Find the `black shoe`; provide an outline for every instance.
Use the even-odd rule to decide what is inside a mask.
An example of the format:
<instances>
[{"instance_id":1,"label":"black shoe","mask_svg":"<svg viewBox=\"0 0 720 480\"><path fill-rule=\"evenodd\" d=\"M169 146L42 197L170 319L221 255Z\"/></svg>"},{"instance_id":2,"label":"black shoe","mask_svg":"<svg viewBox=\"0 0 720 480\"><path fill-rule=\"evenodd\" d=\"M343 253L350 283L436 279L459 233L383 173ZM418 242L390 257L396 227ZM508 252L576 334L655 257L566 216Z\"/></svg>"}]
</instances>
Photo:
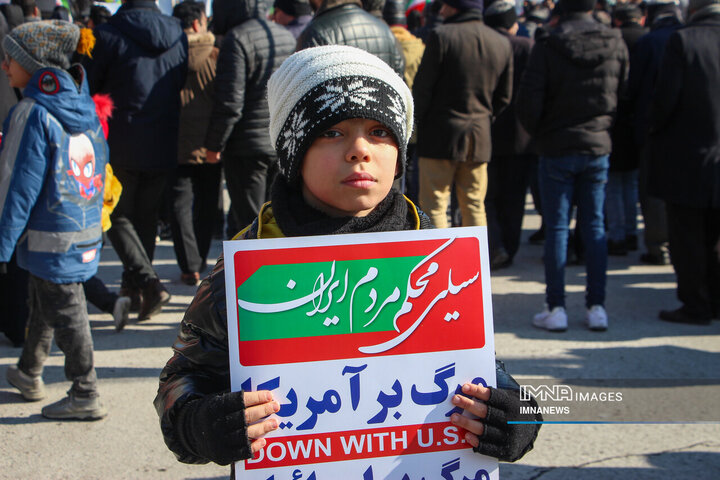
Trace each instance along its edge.
<instances>
[{"instance_id":1,"label":"black shoe","mask_svg":"<svg viewBox=\"0 0 720 480\"><path fill-rule=\"evenodd\" d=\"M645 264L658 266L667 265L670 263L669 257L666 253L660 254L643 253L640 257L640 261Z\"/></svg>"},{"instance_id":2,"label":"black shoe","mask_svg":"<svg viewBox=\"0 0 720 480\"><path fill-rule=\"evenodd\" d=\"M528 240L530 244L537 245L543 245L545 241L545 234L544 227L541 227L541 228L532 234L530 236Z\"/></svg>"},{"instance_id":3,"label":"black shoe","mask_svg":"<svg viewBox=\"0 0 720 480\"><path fill-rule=\"evenodd\" d=\"M681 307L675 310L661 310L659 313L659 319L666 321L676 323L699 325L711 325L711 319L707 317L699 317L688 314L684 307Z\"/></svg>"},{"instance_id":4,"label":"black shoe","mask_svg":"<svg viewBox=\"0 0 720 480\"><path fill-rule=\"evenodd\" d=\"M628 250L624 241L618 242L613 241L608 239L607 244L607 249L608 255L617 256L624 256L628 254Z\"/></svg>"},{"instance_id":5,"label":"black shoe","mask_svg":"<svg viewBox=\"0 0 720 480\"><path fill-rule=\"evenodd\" d=\"M171 297L170 293L163 286L158 278L155 278L148 281L148 282L142 291L143 301L138 316L138 321L142 321L146 320L160 312L162 306L168 303Z\"/></svg>"},{"instance_id":6,"label":"black shoe","mask_svg":"<svg viewBox=\"0 0 720 480\"><path fill-rule=\"evenodd\" d=\"M490 262L490 266L491 270L495 270L504 268L508 267L512 264L512 260L507 252L503 248L495 253L492 257Z\"/></svg>"},{"instance_id":7,"label":"black shoe","mask_svg":"<svg viewBox=\"0 0 720 480\"><path fill-rule=\"evenodd\" d=\"M638 239L637 235L627 235L625 238L625 246L628 251L637 251L638 249Z\"/></svg>"}]
</instances>

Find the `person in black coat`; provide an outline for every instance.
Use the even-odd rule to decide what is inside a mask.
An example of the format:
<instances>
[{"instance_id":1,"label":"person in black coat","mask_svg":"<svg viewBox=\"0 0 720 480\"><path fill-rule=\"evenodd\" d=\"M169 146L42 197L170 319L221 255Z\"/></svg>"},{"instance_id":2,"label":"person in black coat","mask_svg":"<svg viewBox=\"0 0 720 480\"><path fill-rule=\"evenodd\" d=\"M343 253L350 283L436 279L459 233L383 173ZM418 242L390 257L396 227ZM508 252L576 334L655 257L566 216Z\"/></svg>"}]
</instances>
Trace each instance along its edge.
<instances>
[{"instance_id":1,"label":"person in black coat","mask_svg":"<svg viewBox=\"0 0 720 480\"><path fill-rule=\"evenodd\" d=\"M681 26L680 12L674 0L652 0L647 7L646 25L650 27L650 32L640 38L636 43L631 53L628 86L628 102L634 113L634 135L640 158L639 173L639 197L644 223L643 239L646 251L640 257L641 262L653 265L664 265L669 264L667 229L665 207L663 202L649 194L647 186L648 178L647 140L650 111L650 103L665 46L670 35Z\"/></svg>"},{"instance_id":2,"label":"person in black coat","mask_svg":"<svg viewBox=\"0 0 720 480\"><path fill-rule=\"evenodd\" d=\"M689 0L689 24L671 35L666 46L651 106L649 192L666 201L670 253L677 280L677 294L682 306L674 311L660 310L660 319L672 322L709 325L712 318L720 318L720 263L717 250L720 238L720 0Z\"/></svg>"},{"instance_id":3,"label":"person in black coat","mask_svg":"<svg viewBox=\"0 0 720 480\"><path fill-rule=\"evenodd\" d=\"M638 173L639 163L639 153L634 136L634 117L632 107L626 96L619 99L616 120L611 132L612 144L606 202L606 216L608 228L608 255L626 255L629 250L636 250L638 241L637 234ZM633 49L638 40L650 30L642 26L642 12L638 5L624 4L616 7L612 14L613 25L620 30L631 59Z\"/></svg>"},{"instance_id":4,"label":"person in black coat","mask_svg":"<svg viewBox=\"0 0 720 480\"><path fill-rule=\"evenodd\" d=\"M537 176L537 157L529 152L530 137L517 121L514 102L517 96L515 87L511 104L496 117L492 125L492 156L488 166L488 188L485 204L488 221L488 229L491 270L510 266L519 247L525 204L525 196L533 174ZM517 36L518 26L514 2L510 0L497 0L492 3L484 13L484 20L486 24L507 38L510 42L513 52L513 85L519 85L534 42L530 38Z\"/></svg>"},{"instance_id":5,"label":"person in black coat","mask_svg":"<svg viewBox=\"0 0 720 480\"><path fill-rule=\"evenodd\" d=\"M177 163L177 137L180 108L180 94L187 73L188 43L179 20L162 14L153 0L127 0L107 23L98 26L94 31L97 40L92 59L86 66L91 93L108 93L116 106L109 123L108 141L112 165L115 175L123 186L123 194L111 217L113 227L107 233L124 266L122 295L133 298L133 309L139 309L138 320L145 320L157 313L171 296L162 285L152 266L159 210L166 180Z\"/></svg>"},{"instance_id":6,"label":"person in black coat","mask_svg":"<svg viewBox=\"0 0 720 480\"><path fill-rule=\"evenodd\" d=\"M272 180L270 170L276 158L268 133L269 113L265 89L269 77L294 50L295 38L286 28L267 19L268 0L214 0L213 5L214 18L213 33L223 37L217 62L214 104L206 134L207 162L211 164L219 161L221 152L227 188L232 204L232 211L237 227L251 222L267 199L268 187Z\"/></svg>"}]
</instances>

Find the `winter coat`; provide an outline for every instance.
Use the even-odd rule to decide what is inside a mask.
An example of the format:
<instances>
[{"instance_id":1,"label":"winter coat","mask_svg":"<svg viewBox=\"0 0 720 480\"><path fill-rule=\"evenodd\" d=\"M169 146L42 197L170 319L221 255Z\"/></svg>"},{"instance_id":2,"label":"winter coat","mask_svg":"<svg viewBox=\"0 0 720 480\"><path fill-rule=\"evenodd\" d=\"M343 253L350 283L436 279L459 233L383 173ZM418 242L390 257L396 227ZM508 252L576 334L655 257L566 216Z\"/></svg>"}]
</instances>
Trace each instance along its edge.
<instances>
[{"instance_id":1,"label":"winter coat","mask_svg":"<svg viewBox=\"0 0 720 480\"><path fill-rule=\"evenodd\" d=\"M634 112L635 138L636 145L640 148L646 145L650 118L650 105L666 43L671 34L683 25L675 15L668 15L656 19L651 26L650 32L640 38L630 53L630 66L627 97L629 103Z\"/></svg>"},{"instance_id":2,"label":"winter coat","mask_svg":"<svg viewBox=\"0 0 720 480\"><path fill-rule=\"evenodd\" d=\"M109 124L110 132L108 140L112 154L111 163L116 168L146 171L173 169L177 163L177 140L180 109L180 91L184 84L187 71L187 38L181 27L179 20L162 14L153 1L145 0L128 0L108 22L97 27L94 32L97 39L92 59L88 64L88 80L92 92L109 93L116 107Z\"/></svg>"},{"instance_id":3,"label":"winter coat","mask_svg":"<svg viewBox=\"0 0 720 480\"><path fill-rule=\"evenodd\" d=\"M539 154L545 156L585 155L598 156L610 154L611 148L610 131L616 111L618 99L625 87L628 69L628 51L618 30L608 28L594 21L590 15L582 13L574 13L566 16L555 30L543 38L537 39L522 79L516 105L519 121L532 136Z\"/></svg>"},{"instance_id":4,"label":"winter coat","mask_svg":"<svg viewBox=\"0 0 720 480\"><path fill-rule=\"evenodd\" d=\"M458 161L489 162L491 154L491 120L511 103L513 67L511 46L509 40L485 25L480 10L468 10L450 18L430 33L413 88L413 94L418 132L417 153L423 157Z\"/></svg>"},{"instance_id":5,"label":"winter coat","mask_svg":"<svg viewBox=\"0 0 720 480\"><path fill-rule=\"evenodd\" d=\"M248 157L274 157L275 153L269 137L269 109L266 96L266 87L269 77L294 50L296 40L284 27L266 19L267 5L265 0L217 0L213 3L215 19L214 34L224 35L218 59L215 83L215 101L205 139L205 147L212 151L224 151L226 155Z\"/></svg>"},{"instance_id":6,"label":"winter coat","mask_svg":"<svg viewBox=\"0 0 720 480\"><path fill-rule=\"evenodd\" d=\"M639 149L635 141L635 116L633 106L627 94L618 100L616 119L611 131L612 149L610 157L610 171L624 172L639 168ZM633 49L638 40L647 33L648 29L635 22L629 22L619 28L630 57L630 72L632 69Z\"/></svg>"},{"instance_id":7,"label":"winter coat","mask_svg":"<svg viewBox=\"0 0 720 480\"><path fill-rule=\"evenodd\" d=\"M387 63L398 75L403 76L405 62L400 48L394 36L384 21L363 10L361 0L324 0L314 17L298 39L297 46L299 50L315 46L330 45L345 45L357 47L377 56Z\"/></svg>"},{"instance_id":8,"label":"winter coat","mask_svg":"<svg viewBox=\"0 0 720 480\"><path fill-rule=\"evenodd\" d=\"M498 115L492 125L492 149L493 157L500 156L509 156L526 153L530 142L530 137L517 120L515 109L515 103L517 99L517 88L513 88L512 103ZM497 31L508 38L511 44L513 53L513 85L518 86L528 60L534 42L529 38L513 35L503 28L497 28Z\"/></svg>"},{"instance_id":9,"label":"winter coat","mask_svg":"<svg viewBox=\"0 0 720 480\"><path fill-rule=\"evenodd\" d=\"M214 84L218 51L215 46L215 36L209 32L204 33L196 33L188 35L188 73L185 85L180 93L181 105L178 141L178 164L203 164L206 159L206 150L203 146L214 102Z\"/></svg>"},{"instance_id":10,"label":"winter coat","mask_svg":"<svg viewBox=\"0 0 720 480\"><path fill-rule=\"evenodd\" d=\"M105 171L109 151L88 88L83 68L76 64L72 69L81 81L79 86L67 71L53 68L40 69L34 73L23 93L25 98L13 108L4 125L4 137L0 153L0 263L8 262L16 249L18 265L36 276L58 284L84 281L96 274L102 242L101 217Z\"/></svg>"},{"instance_id":11,"label":"winter coat","mask_svg":"<svg viewBox=\"0 0 720 480\"><path fill-rule=\"evenodd\" d=\"M720 209L720 5L716 4L699 11L692 16L689 24L673 33L668 40L658 78L651 108L650 140L648 146L650 152L649 193L670 203L687 207Z\"/></svg>"}]
</instances>

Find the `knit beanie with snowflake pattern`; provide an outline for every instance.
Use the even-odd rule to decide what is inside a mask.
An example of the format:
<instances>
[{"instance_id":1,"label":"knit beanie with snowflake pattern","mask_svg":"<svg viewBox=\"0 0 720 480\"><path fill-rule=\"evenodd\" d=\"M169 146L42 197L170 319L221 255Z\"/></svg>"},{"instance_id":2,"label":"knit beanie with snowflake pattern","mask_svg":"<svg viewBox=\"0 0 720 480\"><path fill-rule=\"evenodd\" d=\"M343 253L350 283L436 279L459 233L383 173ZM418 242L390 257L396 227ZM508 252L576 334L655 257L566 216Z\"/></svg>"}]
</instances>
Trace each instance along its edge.
<instances>
[{"instance_id":1,"label":"knit beanie with snowflake pattern","mask_svg":"<svg viewBox=\"0 0 720 480\"><path fill-rule=\"evenodd\" d=\"M399 148L398 177L402 175L405 168L407 143L412 132L413 118L413 102L411 93L402 79L384 62L374 55L354 47L331 45L310 48L294 53L272 74L267 84L270 115L270 137L278 156L279 171L290 185L298 180L301 164L307 150L317 136L336 123L353 118L364 118L378 121L391 130Z\"/></svg>"}]
</instances>

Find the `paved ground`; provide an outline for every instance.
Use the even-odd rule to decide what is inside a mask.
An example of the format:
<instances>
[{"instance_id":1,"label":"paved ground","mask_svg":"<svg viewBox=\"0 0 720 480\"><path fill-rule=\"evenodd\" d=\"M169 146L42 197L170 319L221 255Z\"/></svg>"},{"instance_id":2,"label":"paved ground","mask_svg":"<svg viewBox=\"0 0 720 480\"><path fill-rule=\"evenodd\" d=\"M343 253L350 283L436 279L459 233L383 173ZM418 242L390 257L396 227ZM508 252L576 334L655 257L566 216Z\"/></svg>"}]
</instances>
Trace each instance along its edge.
<instances>
[{"instance_id":1,"label":"paved ground","mask_svg":"<svg viewBox=\"0 0 720 480\"><path fill-rule=\"evenodd\" d=\"M681 412L693 404L693 386L703 379L720 386L720 321L709 327L677 326L656 320L660 308L676 308L672 268L636 266L637 255L610 258L607 307L611 320L610 329L604 333L589 332L582 326L584 268L570 267L567 272L570 329L564 334L552 334L530 327L529 319L543 304L542 248L523 243L515 265L492 276L497 353L517 379L542 377L559 379L618 378L661 378L684 379L686 384L673 399L661 399L654 408ZM179 283L171 244L162 241L157 248L157 269L174 298L160 316L142 325L130 325L123 333L115 334L109 315L91 314L102 400L111 412L106 419L95 423L47 421L40 416L40 408L47 402L27 403L4 381L4 369L16 361L20 351L0 338L0 479L137 479L174 478L193 479L228 478L228 468L214 465L199 466L179 464L163 444L152 404L160 371L169 356L179 321L195 290ZM502 479L651 479L668 478L717 479L720 471L720 424L660 425L564 425L543 425L535 449L517 464L501 466ZM62 397L69 385L63 377L63 355L54 349L44 375L49 394L48 403ZM114 289L121 269L112 249L104 250L100 274ZM537 227L537 216L526 217L525 238ZM714 396L713 410L720 413L720 396ZM213 246L215 256L220 250L220 242Z\"/></svg>"}]
</instances>

